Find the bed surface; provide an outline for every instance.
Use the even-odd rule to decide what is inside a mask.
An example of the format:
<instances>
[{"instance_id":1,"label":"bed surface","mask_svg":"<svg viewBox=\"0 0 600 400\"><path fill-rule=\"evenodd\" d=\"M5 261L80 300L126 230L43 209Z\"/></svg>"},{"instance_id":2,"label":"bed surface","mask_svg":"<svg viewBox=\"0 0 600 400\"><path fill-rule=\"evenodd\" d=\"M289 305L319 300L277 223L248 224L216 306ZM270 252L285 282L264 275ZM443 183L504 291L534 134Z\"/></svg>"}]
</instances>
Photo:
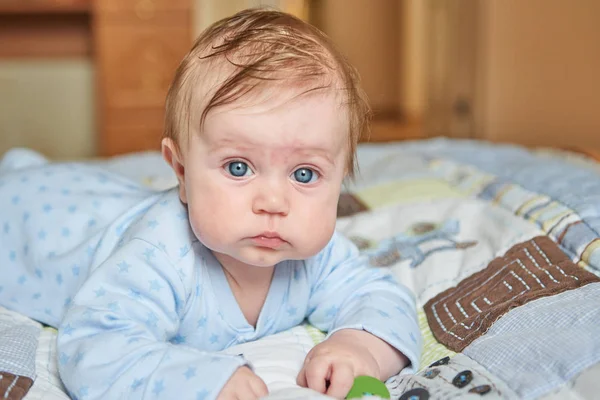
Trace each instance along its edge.
<instances>
[{"instance_id":1,"label":"bed surface","mask_svg":"<svg viewBox=\"0 0 600 400\"><path fill-rule=\"evenodd\" d=\"M600 166L590 158L573 153L553 150L530 151L520 147L440 139L385 145L360 145L359 150L360 171L356 181L345 184L338 211L338 229L352 239L369 257L372 268L388 268L415 293L424 341L421 363L416 374L400 374L387 382L393 398L413 398L448 399L478 398L495 399L593 399L600 390L600 234ZM272 399L319 398L317 394L293 386L295 378L307 351L324 336L307 324L245 346L243 351L269 386ZM27 324L32 339L20 340L23 352L12 365L0 364L7 371L32 378L33 385L25 394L25 399L66 399L55 373L60 357L54 346L55 332L7 310L1 310L0 339ZM158 153L140 153L99 162L106 167L160 190L174 185L174 178Z\"/></svg>"}]
</instances>

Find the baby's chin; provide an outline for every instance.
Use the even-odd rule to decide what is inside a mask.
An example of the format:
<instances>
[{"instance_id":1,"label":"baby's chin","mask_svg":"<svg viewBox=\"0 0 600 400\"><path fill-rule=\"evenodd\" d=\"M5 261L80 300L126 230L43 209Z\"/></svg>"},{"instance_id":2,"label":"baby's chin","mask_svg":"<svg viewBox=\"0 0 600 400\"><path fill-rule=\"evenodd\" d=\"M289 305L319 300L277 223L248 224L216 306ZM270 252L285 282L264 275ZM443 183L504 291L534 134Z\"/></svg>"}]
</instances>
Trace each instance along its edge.
<instances>
[{"instance_id":1,"label":"baby's chin","mask_svg":"<svg viewBox=\"0 0 600 400\"><path fill-rule=\"evenodd\" d=\"M281 262L293 259L298 259L293 252L287 251L281 251L263 248L254 248L250 249L245 249L239 253L231 256L239 261L252 267L264 268L265 267L271 267Z\"/></svg>"},{"instance_id":2,"label":"baby's chin","mask_svg":"<svg viewBox=\"0 0 600 400\"><path fill-rule=\"evenodd\" d=\"M308 258L307 256L296 251L288 249L284 251L257 247L247 248L232 252L221 252L224 254L249 267L262 268L271 267L285 261L296 260L300 260Z\"/></svg>"},{"instance_id":3,"label":"baby's chin","mask_svg":"<svg viewBox=\"0 0 600 400\"><path fill-rule=\"evenodd\" d=\"M304 260L311 258L319 252L317 251L304 252L296 251L295 249L283 251L279 251L270 249L258 248L253 248L251 249L245 249L239 253L231 256L242 262L253 267L270 267L285 261Z\"/></svg>"}]
</instances>

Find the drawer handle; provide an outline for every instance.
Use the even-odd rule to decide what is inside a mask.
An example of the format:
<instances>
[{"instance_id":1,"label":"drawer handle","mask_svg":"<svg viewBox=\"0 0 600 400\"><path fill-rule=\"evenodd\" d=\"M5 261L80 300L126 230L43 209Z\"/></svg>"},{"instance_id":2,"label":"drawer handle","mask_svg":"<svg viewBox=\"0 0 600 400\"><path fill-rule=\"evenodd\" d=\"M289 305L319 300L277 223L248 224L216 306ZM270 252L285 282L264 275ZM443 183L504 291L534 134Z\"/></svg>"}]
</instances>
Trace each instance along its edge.
<instances>
[{"instance_id":1,"label":"drawer handle","mask_svg":"<svg viewBox=\"0 0 600 400\"><path fill-rule=\"evenodd\" d=\"M136 3L135 9L135 13L137 17L141 20L148 20L154 17L155 13L155 5L153 0L141 0Z\"/></svg>"}]
</instances>

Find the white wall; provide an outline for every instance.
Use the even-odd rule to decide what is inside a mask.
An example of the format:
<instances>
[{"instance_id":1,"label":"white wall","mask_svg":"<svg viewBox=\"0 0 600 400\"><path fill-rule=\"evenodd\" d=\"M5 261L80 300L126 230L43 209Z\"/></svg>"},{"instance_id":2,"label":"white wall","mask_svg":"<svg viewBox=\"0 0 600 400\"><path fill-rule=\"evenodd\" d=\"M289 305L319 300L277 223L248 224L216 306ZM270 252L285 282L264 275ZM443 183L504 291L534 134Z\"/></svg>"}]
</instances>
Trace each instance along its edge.
<instances>
[{"instance_id":1,"label":"white wall","mask_svg":"<svg viewBox=\"0 0 600 400\"><path fill-rule=\"evenodd\" d=\"M0 64L0 155L12 147L21 146L33 148L51 157L87 157L95 154L95 146L93 68L89 60L3 60Z\"/></svg>"}]
</instances>

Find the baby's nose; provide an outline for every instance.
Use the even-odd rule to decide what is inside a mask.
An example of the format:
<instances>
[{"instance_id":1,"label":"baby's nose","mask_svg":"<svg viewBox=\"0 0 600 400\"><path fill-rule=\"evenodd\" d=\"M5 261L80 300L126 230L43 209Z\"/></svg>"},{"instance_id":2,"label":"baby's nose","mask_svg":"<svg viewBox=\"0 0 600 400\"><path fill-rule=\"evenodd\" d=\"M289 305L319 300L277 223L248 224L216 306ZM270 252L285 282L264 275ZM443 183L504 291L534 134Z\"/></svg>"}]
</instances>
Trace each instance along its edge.
<instances>
[{"instance_id":1,"label":"baby's nose","mask_svg":"<svg viewBox=\"0 0 600 400\"><path fill-rule=\"evenodd\" d=\"M253 201L253 212L257 214L265 213L268 214L273 214L285 216L289 213L289 203L284 185L277 183L270 183L272 184L262 186L258 189Z\"/></svg>"}]
</instances>

